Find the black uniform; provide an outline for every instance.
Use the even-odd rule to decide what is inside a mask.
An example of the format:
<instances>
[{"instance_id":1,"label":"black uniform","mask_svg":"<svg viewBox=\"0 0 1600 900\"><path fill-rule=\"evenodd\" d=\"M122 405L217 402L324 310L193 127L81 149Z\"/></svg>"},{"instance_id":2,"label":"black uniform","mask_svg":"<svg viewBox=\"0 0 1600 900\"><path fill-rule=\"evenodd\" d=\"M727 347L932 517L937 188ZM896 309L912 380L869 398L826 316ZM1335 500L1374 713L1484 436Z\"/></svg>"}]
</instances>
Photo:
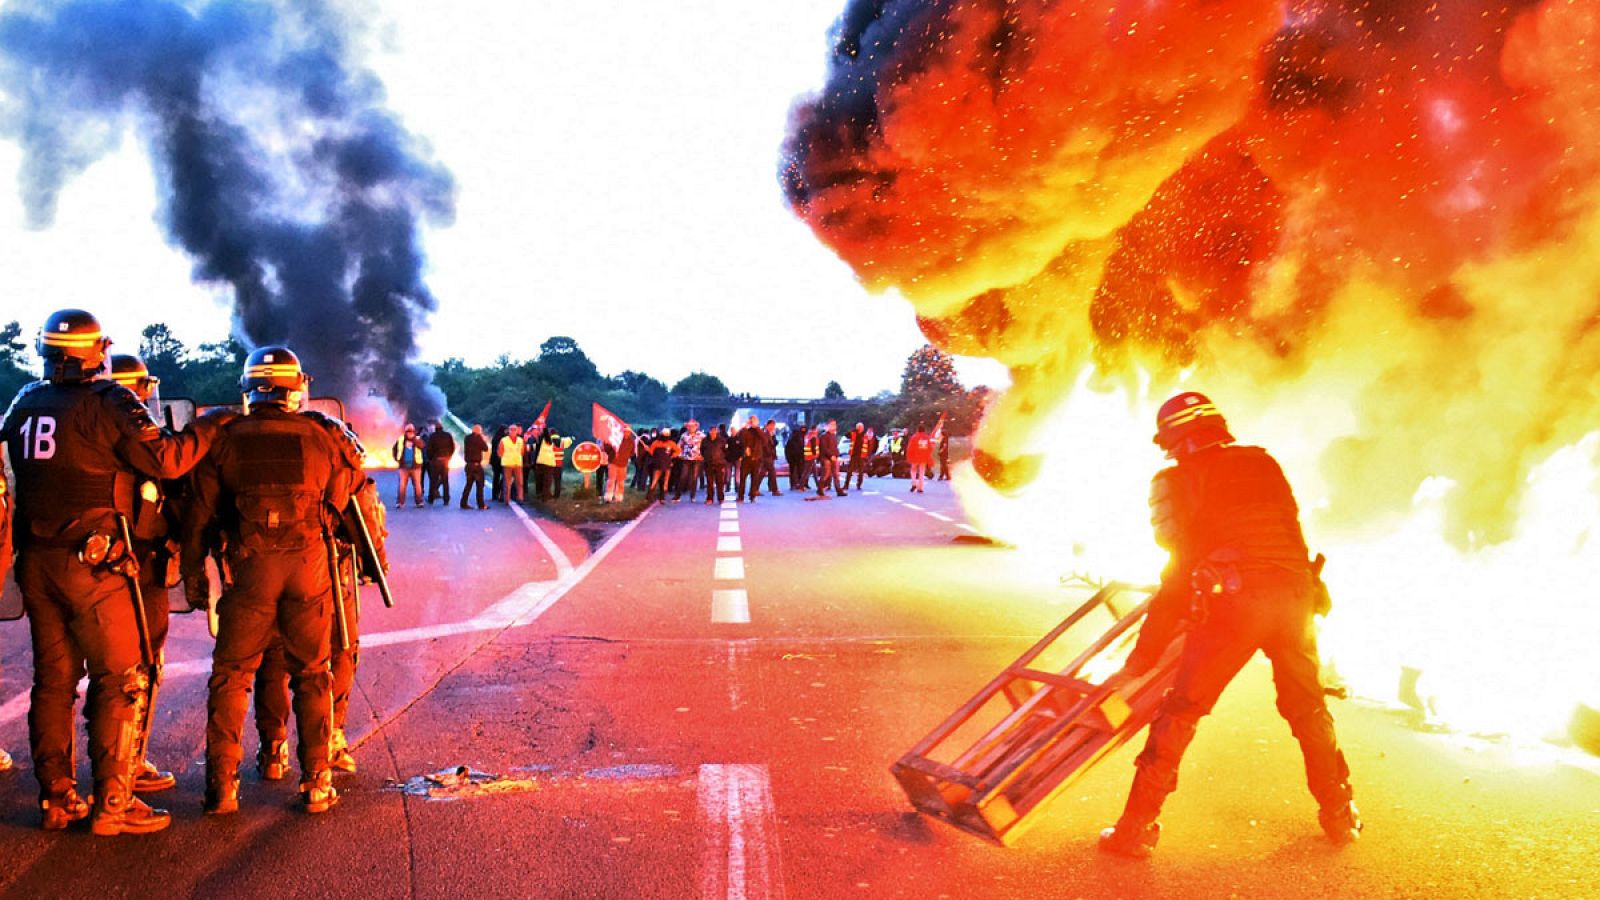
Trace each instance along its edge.
<instances>
[{"instance_id":1,"label":"black uniform","mask_svg":"<svg viewBox=\"0 0 1600 900\"><path fill-rule=\"evenodd\" d=\"M0 582L8 575L13 561L13 546L11 537L12 501L3 466L0 468Z\"/></svg>"},{"instance_id":2,"label":"black uniform","mask_svg":"<svg viewBox=\"0 0 1600 900\"><path fill-rule=\"evenodd\" d=\"M332 628L331 660L330 664L332 729L331 760L335 768L353 772L355 765L346 748L344 728L359 661L360 615L361 609L354 537L341 529L335 533L334 544L339 562L340 588L338 595L342 605L344 628ZM290 675L282 639L275 638L264 654L255 678L255 719L260 739L263 768L267 759L278 757L278 747L287 740L291 703ZM374 482L368 479L355 496L384 570L388 568L385 550L386 516Z\"/></svg>"},{"instance_id":3,"label":"black uniform","mask_svg":"<svg viewBox=\"0 0 1600 900\"><path fill-rule=\"evenodd\" d=\"M1349 771L1336 740L1320 679L1313 621L1319 585L1309 563L1293 494L1277 463L1261 448L1228 445L1212 447L1180 458L1180 463L1157 474L1152 484L1151 509L1157 539L1172 555L1127 669L1135 674L1152 667L1179 632L1188 628L1176 682L1152 724L1119 830L1144 828L1155 819L1167 794L1176 788L1179 764L1201 718L1210 712L1224 688L1259 648L1272 663L1278 709L1301 746L1309 788L1326 814L1350 805Z\"/></svg>"},{"instance_id":4,"label":"black uniform","mask_svg":"<svg viewBox=\"0 0 1600 900\"><path fill-rule=\"evenodd\" d=\"M127 577L79 560L92 535L120 538L122 521L134 514L139 478L170 479L182 476L206 453L220 422L203 418L181 435L164 434L132 391L111 381L66 381L29 384L15 399L0 428L16 477L16 520L17 578L29 619L35 665L29 720L35 773L45 797L72 786L74 779L72 711L79 677L86 670L90 681L86 708L90 755L96 784L130 777L150 674L143 665L131 587Z\"/></svg>"},{"instance_id":5,"label":"black uniform","mask_svg":"<svg viewBox=\"0 0 1600 900\"><path fill-rule=\"evenodd\" d=\"M766 452L766 435L759 427L747 426L738 432L736 436L739 442L739 463L738 486L736 497L741 503L748 498L751 503L760 492L759 484Z\"/></svg>"},{"instance_id":6,"label":"black uniform","mask_svg":"<svg viewBox=\"0 0 1600 900\"><path fill-rule=\"evenodd\" d=\"M849 468L844 480L845 488L849 488L851 477L855 477L856 486L858 490L864 488L864 482L867 472L867 462L869 455L869 446L864 428L856 428L851 433L851 447L849 457Z\"/></svg>"},{"instance_id":7,"label":"black uniform","mask_svg":"<svg viewBox=\"0 0 1600 900\"><path fill-rule=\"evenodd\" d=\"M199 561L206 545L205 532L214 518L226 535L233 584L218 602L219 630L208 687L207 778L213 788L233 779L242 756L241 735L253 675L274 635L281 637L291 681L303 783L310 783L327 770L331 735L331 690L332 574L327 546L334 520L365 482L360 444L340 423L315 413L291 413L274 404L252 406L249 415L228 424L194 479L195 497L185 532L184 555L186 570Z\"/></svg>"}]
</instances>

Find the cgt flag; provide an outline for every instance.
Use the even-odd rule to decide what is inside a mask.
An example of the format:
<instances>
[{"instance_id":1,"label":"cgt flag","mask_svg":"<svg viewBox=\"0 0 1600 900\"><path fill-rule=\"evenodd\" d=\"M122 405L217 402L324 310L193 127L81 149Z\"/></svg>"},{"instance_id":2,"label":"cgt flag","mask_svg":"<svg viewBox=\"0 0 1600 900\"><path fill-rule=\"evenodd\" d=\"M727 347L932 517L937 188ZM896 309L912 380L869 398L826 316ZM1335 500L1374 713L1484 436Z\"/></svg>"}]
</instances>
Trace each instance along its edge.
<instances>
[{"instance_id":1,"label":"cgt flag","mask_svg":"<svg viewBox=\"0 0 1600 900\"><path fill-rule=\"evenodd\" d=\"M931 440L936 447L942 438L946 417L945 413L941 412L938 419L935 427L932 433Z\"/></svg>"},{"instance_id":2,"label":"cgt flag","mask_svg":"<svg viewBox=\"0 0 1600 900\"><path fill-rule=\"evenodd\" d=\"M603 444L608 445L614 448L621 446L626 428L625 424L615 415L596 402L593 406L593 414L592 429L594 437Z\"/></svg>"},{"instance_id":3,"label":"cgt flag","mask_svg":"<svg viewBox=\"0 0 1600 900\"><path fill-rule=\"evenodd\" d=\"M542 430L545 428L549 412L551 408L552 401L547 400L543 408L534 421L533 427Z\"/></svg>"}]
</instances>

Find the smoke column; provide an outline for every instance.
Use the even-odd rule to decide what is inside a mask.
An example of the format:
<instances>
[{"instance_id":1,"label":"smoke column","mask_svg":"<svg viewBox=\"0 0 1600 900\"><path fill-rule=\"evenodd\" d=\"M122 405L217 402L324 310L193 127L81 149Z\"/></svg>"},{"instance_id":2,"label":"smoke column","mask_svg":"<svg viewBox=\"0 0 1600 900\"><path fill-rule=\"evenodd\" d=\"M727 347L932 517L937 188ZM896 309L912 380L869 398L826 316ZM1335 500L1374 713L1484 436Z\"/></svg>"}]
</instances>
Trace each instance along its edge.
<instances>
[{"instance_id":1,"label":"smoke column","mask_svg":"<svg viewBox=\"0 0 1600 900\"><path fill-rule=\"evenodd\" d=\"M1596 0L1463 0L1134 2L1021 0L851 1L837 22L826 87L795 106L779 169L791 206L872 290L896 289L916 307L924 332L949 351L994 357L1011 367L1015 385L985 422L980 447L999 461L1024 456L1037 425L1086 370L1100 387L1143 384L1162 390L1187 374L1246 421L1298 416L1326 438L1318 456L1331 504L1317 515L1332 528L1405 514L1423 486L1445 484L1443 533L1459 548L1509 540L1533 470L1600 422L1600 29Z\"/></svg>"},{"instance_id":2,"label":"smoke column","mask_svg":"<svg viewBox=\"0 0 1600 900\"><path fill-rule=\"evenodd\" d=\"M437 416L444 403L427 370L415 363L417 330L437 304L424 281L418 226L423 219L445 224L453 217L453 179L384 105L383 87L372 73L352 63L339 16L313 0L275 5L237 0L185 4L168 0L77 0L65 3L9 4L0 19L0 128L20 140L25 152L20 188L33 226L48 226L61 187L134 129L148 147L164 197L160 218L171 240L193 257L196 280L232 287L236 336L251 346L282 342L296 351L317 380L314 392L351 399L376 386L393 406L415 418Z\"/></svg>"}]
</instances>

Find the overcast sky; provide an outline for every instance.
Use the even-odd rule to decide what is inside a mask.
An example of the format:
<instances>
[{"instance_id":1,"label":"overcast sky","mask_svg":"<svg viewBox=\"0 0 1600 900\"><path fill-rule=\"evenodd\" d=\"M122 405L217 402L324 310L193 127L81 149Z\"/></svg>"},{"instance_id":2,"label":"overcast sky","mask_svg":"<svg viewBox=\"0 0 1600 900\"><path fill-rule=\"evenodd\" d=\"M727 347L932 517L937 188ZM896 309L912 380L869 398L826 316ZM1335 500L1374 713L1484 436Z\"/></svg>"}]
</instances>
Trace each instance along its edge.
<instances>
[{"instance_id":1,"label":"overcast sky","mask_svg":"<svg viewBox=\"0 0 1600 900\"><path fill-rule=\"evenodd\" d=\"M389 88L391 105L414 132L427 138L459 183L456 224L427 234L430 282L442 305L423 339L424 359L488 364L501 354L530 358L548 335L572 335L607 375L636 368L671 383L694 369L718 375L734 390L769 395L818 395L831 379L856 396L896 388L905 358L923 341L908 304L894 296L871 296L785 207L775 174L788 110L795 97L821 85L829 32L844 0L624 2L416 3L372 2L367 57ZM53 227L29 232L14 186L20 151L0 142L0 196L0 320L20 319L29 335L55 307L79 305L99 315L123 348L132 348L146 323L164 320L189 344L218 339L227 332L227 296L190 283L188 259L166 246L156 222L157 192L142 148L130 135L121 148L67 186ZM1004 370L984 360L962 360L966 384L1004 385Z\"/></svg>"}]
</instances>

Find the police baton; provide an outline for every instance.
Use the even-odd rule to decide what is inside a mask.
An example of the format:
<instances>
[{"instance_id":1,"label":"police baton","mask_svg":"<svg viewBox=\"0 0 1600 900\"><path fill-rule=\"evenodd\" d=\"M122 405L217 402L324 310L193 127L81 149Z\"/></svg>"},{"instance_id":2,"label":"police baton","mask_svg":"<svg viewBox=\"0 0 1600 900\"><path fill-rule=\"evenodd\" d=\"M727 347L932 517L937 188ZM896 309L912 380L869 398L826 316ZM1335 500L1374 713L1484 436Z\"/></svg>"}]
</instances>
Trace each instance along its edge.
<instances>
[{"instance_id":1,"label":"police baton","mask_svg":"<svg viewBox=\"0 0 1600 900\"><path fill-rule=\"evenodd\" d=\"M348 648L350 643L349 634L344 605L344 591L342 566L339 560L336 540L330 532L324 535L326 551L328 555L334 601L333 617L340 648Z\"/></svg>"},{"instance_id":2,"label":"police baton","mask_svg":"<svg viewBox=\"0 0 1600 900\"><path fill-rule=\"evenodd\" d=\"M115 517L125 549L123 559L114 568L128 580L133 601L135 622L140 646L141 660L147 672L153 671L155 663L142 591L139 579L139 564L135 554L128 518L121 513L116 513Z\"/></svg>"},{"instance_id":3,"label":"police baton","mask_svg":"<svg viewBox=\"0 0 1600 900\"><path fill-rule=\"evenodd\" d=\"M356 531L355 536L358 542L357 559L361 571L369 577L378 588L386 608L391 608L395 606L393 595L377 554L377 547L372 538L369 528L359 504L355 498L351 498L347 511Z\"/></svg>"}]
</instances>

